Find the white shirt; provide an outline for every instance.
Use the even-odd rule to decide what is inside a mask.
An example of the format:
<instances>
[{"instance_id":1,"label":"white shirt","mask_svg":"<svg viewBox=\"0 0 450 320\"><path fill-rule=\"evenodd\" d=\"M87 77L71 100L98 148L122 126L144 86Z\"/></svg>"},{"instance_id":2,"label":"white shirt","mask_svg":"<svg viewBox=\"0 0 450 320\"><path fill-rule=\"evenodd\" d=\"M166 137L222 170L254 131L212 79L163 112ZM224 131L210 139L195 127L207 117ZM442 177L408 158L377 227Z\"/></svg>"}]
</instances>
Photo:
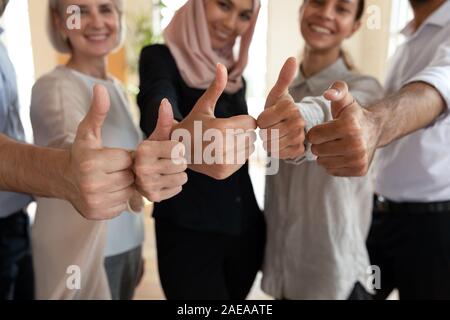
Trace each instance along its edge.
<instances>
[{"instance_id":1,"label":"white shirt","mask_svg":"<svg viewBox=\"0 0 450 320\"><path fill-rule=\"evenodd\" d=\"M387 80L386 89L388 94L396 92L409 83L422 81L433 86L440 92L446 103L448 110L429 126L413 133L399 140L380 150L378 157L376 192L388 199L399 202L434 202L450 200L450 1L446 1L439 9L435 11L414 34L409 24L403 32L409 39L399 48L393 60L392 67Z\"/></svg>"}]
</instances>

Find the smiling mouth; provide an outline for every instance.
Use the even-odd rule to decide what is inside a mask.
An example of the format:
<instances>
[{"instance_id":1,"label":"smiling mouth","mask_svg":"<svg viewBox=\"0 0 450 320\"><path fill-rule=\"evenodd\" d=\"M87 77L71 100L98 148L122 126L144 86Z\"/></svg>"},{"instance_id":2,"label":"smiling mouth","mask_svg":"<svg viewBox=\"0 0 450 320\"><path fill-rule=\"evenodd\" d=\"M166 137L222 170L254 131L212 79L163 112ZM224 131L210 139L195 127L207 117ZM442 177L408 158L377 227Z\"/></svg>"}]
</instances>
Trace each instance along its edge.
<instances>
[{"instance_id":1,"label":"smiling mouth","mask_svg":"<svg viewBox=\"0 0 450 320\"><path fill-rule=\"evenodd\" d=\"M214 28L214 32L216 36L216 38L217 38L222 41L226 41L230 38L230 34L226 32L221 31L216 28Z\"/></svg>"},{"instance_id":2,"label":"smiling mouth","mask_svg":"<svg viewBox=\"0 0 450 320\"><path fill-rule=\"evenodd\" d=\"M313 24L310 24L309 26L311 30L312 30L317 33L324 35L332 35L334 32L331 30L327 28Z\"/></svg>"},{"instance_id":3,"label":"smiling mouth","mask_svg":"<svg viewBox=\"0 0 450 320\"><path fill-rule=\"evenodd\" d=\"M107 34L100 34L98 35L86 35L85 38L89 41L98 42L107 40L109 37L109 35Z\"/></svg>"}]
</instances>

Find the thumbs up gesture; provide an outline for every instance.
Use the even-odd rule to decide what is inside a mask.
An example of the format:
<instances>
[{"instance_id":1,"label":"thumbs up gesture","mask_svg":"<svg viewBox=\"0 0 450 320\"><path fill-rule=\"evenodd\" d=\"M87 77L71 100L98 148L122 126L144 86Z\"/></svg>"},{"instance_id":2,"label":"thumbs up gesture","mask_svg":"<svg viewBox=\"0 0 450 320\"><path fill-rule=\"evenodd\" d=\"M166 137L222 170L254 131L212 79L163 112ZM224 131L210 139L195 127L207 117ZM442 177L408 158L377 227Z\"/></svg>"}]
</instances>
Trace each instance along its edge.
<instances>
[{"instance_id":1,"label":"thumbs up gesture","mask_svg":"<svg viewBox=\"0 0 450 320\"><path fill-rule=\"evenodd\" d=\"M188 116L181 122L175 126L175 130L172 133L172 137L176 136L180 135L188 153L189 167L192 170L206 175L218 180L226 179L242 167L255 149L254 144L256 140L256 120L248 115L242 115L236 116L226 119L220 118L216 118L214 114L217 102L225 89L228 80L227 69L222 65L218 63L216 73L216 79L204 94L198 101ZM216 148L209 154L207 152L213 139ZM213 137L210 142L205 141L208 136ZM211 158L207 156L214 154ZM197 143L200 139L201 143Z\"/></svg>"},{"instance_id":2,"label":"thumbs up gesture","mask_svg":"<svg viewBox=\"0 0 450 320\"><path fill-rule=\"evenodd\" d=\"M181 192L183 186L187 181L187 176L185 172L187 165L184 156L185 152L184 145L175 141L170 141L172 128L174 124L174 120L172 107L166 98L161 103L157 125L151 136L145 141L141 143L136 152L135 156L134 171L136 175L136 186L138 191L149 200L153 202L159 202L170 198Z\"/></svg>"},{"instance_id":3,"label":"thumbs up gesture","mask_svg":"<svg viewBox=\"0 0 450 320\"><path fill-rule=\"evenodd\" d=\"M296 58L289 58L284 65L281 71L277 82L269 94L266 103L264 112L258 118L257 122L260 129L263 129L260 133L264 148L273 157L281 159L294 159L299 157L304 154L305 150L304 142L305 140L305 122L291 95L288 93L288 89L295 77L297 69Z\"/></svg>"},{"instance_id":4,"label":"thumbs up gesture","mask_svg":"<svg viewBox=\"0 0 450 320\"><path fill-rule=\"evenodd\" d=\"M330 101L333 118L330 122L316 126L310 130L307 136L312 145L312 152L318 157L317 162L327 170L329 174L336 176L343 176L347 177L358 176L363 176L367 174L377 145L377 130L375 124L371 121L367 115L367 111L358 104L349 91L346 83L338 81L329 89L324 93L324 97Z\"/></svg>"},{"instance_id":5,"label":"thumbs up gesture","mask_svg":"<svg viewBox=\"0 0 450 320\"><path fill-rule=\"evenodd\" d=\"M66 197L83 216L89 219L96 220L110 219L115 217L127 209L127 203L133 194L134 175L131 169L132 159L128 151L119 149L107 149L102 147L101 131L110 106L108 91L102 86L97 85L94 89L92 106L84 119L79 125L76 137L70 152L69 164L64 175L70 188Z\"/></svg>"}]
</instances>

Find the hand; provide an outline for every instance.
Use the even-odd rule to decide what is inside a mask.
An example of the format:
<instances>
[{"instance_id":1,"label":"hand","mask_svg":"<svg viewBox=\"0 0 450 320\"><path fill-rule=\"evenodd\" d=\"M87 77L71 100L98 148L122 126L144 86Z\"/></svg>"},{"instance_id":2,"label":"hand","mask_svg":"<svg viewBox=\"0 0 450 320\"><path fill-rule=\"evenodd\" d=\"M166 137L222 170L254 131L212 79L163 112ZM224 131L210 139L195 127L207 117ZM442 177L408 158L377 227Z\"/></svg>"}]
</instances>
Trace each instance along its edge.
<instances>
[{"instance_id":1,"label":"hand","mask_svg":"<svg viewBox=\"0 0 450 320\"><path fill-rule=\"evenodd\" d=\"M133 213L141 213L144 208L145 202L144 204L144 200L141 194L137 191L135 191L133 195L129 201L129 206Z\"/></svg>"},{"instance_id":2,"label":"hand","mask_svg":"<svg viewBox=\"0 0 450 320\"><path fill-rule=\"evenodd\" d=\"M182 187L187 181L187 175L185 171L187 168L187 163L184 157L185 151L184 145L175 141L170 141L170 137L174 121L172 107L166 98L161 102L157 125L149 139L141 143L136 152L135 159L134 169L136 176L136 185L139 192L150 201L155 202L160 202L176 195L182 191Z\"/></svg>"},{"instance_id":3,"label":"hand","mask_svg":"<svg viewBox=\"0 0 450 320\"><path fill-rule=\"evenodd\" d=\"M242 115L224 119L215 118L214 113L216 104L225 89L227 82L227 71L223 65L218 64L217 69L216 78L214 82L196 104L189 115L181 122L175 126L172 136L180 134L188 152L191 152L188 156L190 169L219 180L226 179L242 167L255 149L254 144L256 140L256 120L248 115ZM212 144L218 147L214 151L214 156L209 157L207 153ZM215 138L214 142L207 142L203 141L208 134L212 134ZM201 145L196 144L196 140L202 140ZM197 127L201 124L201 130Z\"/></svg>"},{"instance_id":4,"label":"hand","mask_svg":"<svg viewBox=\"0 0 450 320\"><path fill-rule=\"evenodd\" d=\"M263 141L264 149L273 157L281 159L294 159L299 157L305 153L305 122L292 97L288 92L289 86L295 78L297 67L295 58L289 58L284 65L281 71L277 82L271 91L267 99L264 112L258 118L257 122L260 129L265 130L260 132L260 136Z\"/></svg>"},{"instance_id":5,"label":"hand","mask_svg":"<svg viewBox=\"0 0 450 320\"><path fill-rule=\"evenodd\" d=\"M79 126L75 140L71 148L69 162L65 177L68 191L66 197L81 214L86 218L94 220L100 220L114 218L127 209L127 203L134 193L134 175L131 169L132 159L129 151L118 149L108 149L102 147L101 130L109 110L110 104L108 93L104 87L98 85L94 87L93 100L90 110Z\"/></svg>"},{"instance_id":6,"label":"hand","mask_svg":"<svg viewBox=\"0 0 450 320\"><path fill-rule=\"evenodd\" d=\"M334 120L311 129L307 136L312 145L312 151L318 158L317 162L327 170L329 174L336 176L352 177L355 176L363 176L367 174L375 152L378 140L377 128L374 122L370 118L369 112L360 106L349 92L346 82L336 82L331 88L324 93L324 97L331 102L332 115Z\"/></svg>"}]
</instances>

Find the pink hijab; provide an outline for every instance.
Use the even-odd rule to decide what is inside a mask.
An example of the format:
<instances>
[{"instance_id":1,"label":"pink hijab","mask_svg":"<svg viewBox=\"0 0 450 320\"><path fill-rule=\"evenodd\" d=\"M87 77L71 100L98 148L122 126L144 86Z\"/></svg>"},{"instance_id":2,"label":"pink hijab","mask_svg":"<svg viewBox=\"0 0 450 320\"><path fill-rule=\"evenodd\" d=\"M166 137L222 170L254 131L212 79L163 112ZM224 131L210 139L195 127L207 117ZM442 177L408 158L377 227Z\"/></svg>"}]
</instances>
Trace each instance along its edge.
<instances>
[{"instance_id":1,"label":"pink hijab","mask_svg":"<svg viewBox=\"0 0 450 320\"><path fill-rule=\"evenodd\" d=\"M253 36L260 6L259 0L255 0L254 13L249 29L241 38L240 51L236 61L233 52L234 44L220 51L220 52L213 50L208 29L206 15L204 5L204 0L189 0L184 6L177 11L171 22L164 32L164 39L176 62L182 78L189 87L200 89L207 89L214 80L216 72L216 66L219 62L225 65L229 72L229 79L225 92L229 94L237 93L243 86L242 75L248 61L249 49Z\"/></svg>"}]
</instances>

